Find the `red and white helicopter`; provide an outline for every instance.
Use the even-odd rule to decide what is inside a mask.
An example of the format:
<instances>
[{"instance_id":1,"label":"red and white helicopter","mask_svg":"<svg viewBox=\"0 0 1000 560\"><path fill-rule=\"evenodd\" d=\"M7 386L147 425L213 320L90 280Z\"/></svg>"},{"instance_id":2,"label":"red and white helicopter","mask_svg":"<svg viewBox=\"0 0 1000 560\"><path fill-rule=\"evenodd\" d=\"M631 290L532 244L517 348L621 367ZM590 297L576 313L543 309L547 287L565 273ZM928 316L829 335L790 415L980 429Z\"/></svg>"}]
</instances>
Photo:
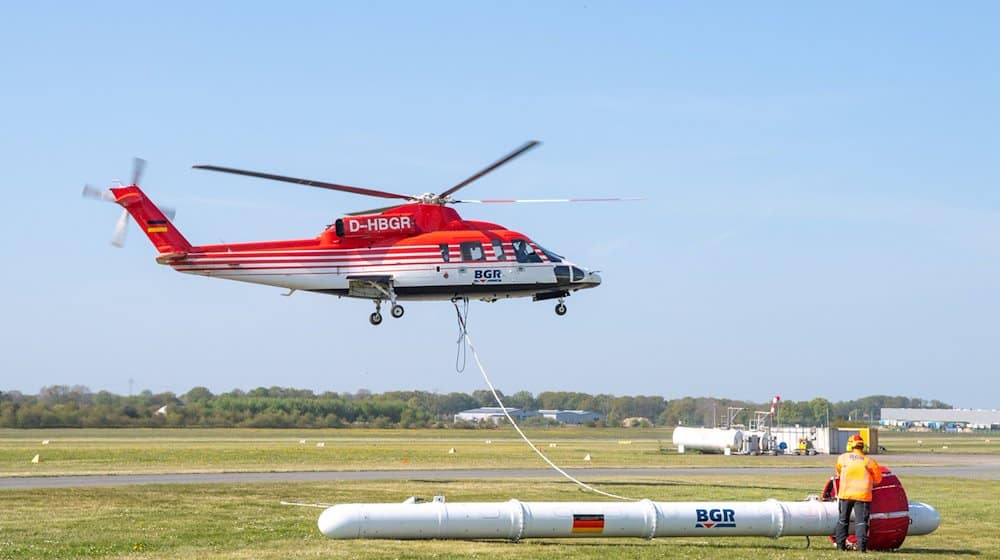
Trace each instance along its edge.
<instances>
[{"instance_id":1,"label":"red and white helicopter","mask_svg":"<svg viewBox=\"0 0 1000 560\"><path fill-rule=\"evenodd\" d=\"M124 208L112 244L122 246L129 215L137 221L159 253L155 260L180 272L287 288L290 294L298 290L373 300L376 308L369 318L373 326L382 323L381 303L388 300L393 318L403 317L404 309L398 302L404 300L456 300L474 298L493 303L498 299L530 296L535 301L557 299L556 314L566 314L565 298L575 291L596 287L602 282L598 273L574 264L533 242L528 236L493 223L462 219L449 204L468 203L562 202L629 200L620 198L498 200L456 200L452 194L540 144L532 140L482 170L440 194L410 195L210 165L197 165L193 168L275 180L375 197L403 200L401 204L344 215L314 238L192 246L171 222L172 212L156 206L138 186L145 161L136 158L132 182L102 191L86 185L83 195L117 203Z\"/></svg>"}]
</instances>

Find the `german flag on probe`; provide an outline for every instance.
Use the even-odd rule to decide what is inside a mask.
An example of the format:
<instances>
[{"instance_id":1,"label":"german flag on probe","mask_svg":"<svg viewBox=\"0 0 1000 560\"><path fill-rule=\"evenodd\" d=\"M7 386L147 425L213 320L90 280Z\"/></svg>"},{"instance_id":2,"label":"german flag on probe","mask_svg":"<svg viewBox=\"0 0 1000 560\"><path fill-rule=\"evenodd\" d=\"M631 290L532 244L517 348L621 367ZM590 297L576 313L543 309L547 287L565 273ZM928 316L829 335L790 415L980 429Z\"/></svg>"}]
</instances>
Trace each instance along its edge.
<instances>
[{"instance_id":1,"label":"german flag on probe","mask_svg":"<svg viewBox=\"0 0 1000 560\"><path fill-rule=\"evenodd\" d=\"M155 220L147 220L147 233L162 233L167 231L167 220Z\"/></svg>"},{"instance_id":2,"label":"german flag on probe","mask_svg":"<svg viewBox=\"0 0 1000 560\"><path fill-rule=\"evenodd\" d=\"M572 533L602 533L604 528L604 514L574 514L573 517Z\"/></svg>"}]
</instances>

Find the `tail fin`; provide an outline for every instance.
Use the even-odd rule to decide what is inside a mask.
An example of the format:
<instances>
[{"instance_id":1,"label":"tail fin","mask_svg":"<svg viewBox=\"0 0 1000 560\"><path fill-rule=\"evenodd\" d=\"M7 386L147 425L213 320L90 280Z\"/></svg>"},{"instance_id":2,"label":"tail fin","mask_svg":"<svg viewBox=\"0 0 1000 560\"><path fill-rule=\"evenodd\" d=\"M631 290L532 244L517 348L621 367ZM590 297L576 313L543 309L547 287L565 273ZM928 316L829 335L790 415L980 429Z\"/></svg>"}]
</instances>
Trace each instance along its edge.
<instances>
[{"instance_id":1,"label":"tail fin","mask_svg":"<svg viewBox=\"0 0 1000 560\"><path fill-rule=\"evenodd\" d=\"M186 253L191 249L191 245L176 228L158 207L143 193L137 185L109 189L115 197L115 202L127 210L146 234L159 253Z\"/></svg>"}]
</instances>

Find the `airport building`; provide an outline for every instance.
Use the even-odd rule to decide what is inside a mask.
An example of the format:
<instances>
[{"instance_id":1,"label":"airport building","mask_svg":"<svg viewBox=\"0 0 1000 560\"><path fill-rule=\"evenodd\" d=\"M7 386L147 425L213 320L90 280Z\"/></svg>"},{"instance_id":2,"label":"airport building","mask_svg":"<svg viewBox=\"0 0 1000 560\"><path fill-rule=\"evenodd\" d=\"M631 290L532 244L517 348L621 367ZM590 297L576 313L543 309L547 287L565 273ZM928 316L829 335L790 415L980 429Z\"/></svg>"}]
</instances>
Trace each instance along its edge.
<instances>
[{"instance_id":1,"label":"airport building","mask_svg":"<svg viewBox=\"0 0 1000 560\"><path fill-rule=\"evenodd\" d=\"M454 422L464 421L477 423L487 421L497 423L506 419L503 408L497 407L483 407L462 411L454 416ZM507 413L516 421L521 421L527 418L540 415L537 411L530 411L512 407L506 407Z\"/></svg>"},{"instance_id":2,"label":"airport building","mask_svg":"<svg viewBox=\"0 0 1000 560\"><path fill-rule=\"evenodd\" d=\"M604 417L597 413L580 410L541 410L537 411L508 407L505 409L515 421L521 421L531 417L542 416L566 424L580 424L599 420ZM482 407L459 412L454 417L455 422L464 421L477 423L486 421L497 423L506 418L501 407Z\"/></svg>"},{"instance_id":3,"label":"airport building","mask_svg":"<svg viewBox=\"0 0 1000 560\"><path fill-rule=\"evenodd\" d=\"M597 421L603 419L602 415L594 412L579 410L539 410L538 413L547 418L566 424L580 424Z\"/></svg>"},{"instance_id":4,"label":"airport building","mask_svg":"<svg viewBox=\"0 0 1000 560\"><path fill-rule=\"evenodd\" d=\"M956 431L966 429L980 429L985 430L1000 429L1000 410L900 408L881 408L881 425L905 429L923 429Z\"/></svg>"}]
</instances>

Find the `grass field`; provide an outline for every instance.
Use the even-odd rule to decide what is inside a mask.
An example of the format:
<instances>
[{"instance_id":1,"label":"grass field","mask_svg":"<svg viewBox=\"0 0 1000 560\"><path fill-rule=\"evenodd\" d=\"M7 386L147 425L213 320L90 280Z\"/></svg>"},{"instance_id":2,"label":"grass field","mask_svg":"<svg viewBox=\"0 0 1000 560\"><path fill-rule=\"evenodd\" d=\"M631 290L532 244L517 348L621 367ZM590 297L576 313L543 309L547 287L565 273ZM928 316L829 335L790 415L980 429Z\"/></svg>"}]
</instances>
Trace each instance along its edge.
<instances>
[{"instance_id":1,"label":"grass field","mask_svg":"<svg viewBox=\"0 0 1000 560\"><path fill-rule=\"evenodd\" d=\"M569 483L546 481L371 482L278 484L137 486L59 490L21 490L0 492L0 511L4 512L0 530L0 558L361 558L660 558L716 558L728 555L781 559L837 557L823 539L813 539L813 548L806 550L803 538L660 539L649 542L637 539L567 541L555 539L531 540L516 544L499 541L473 542L332 541L320 535L315 525L320 509L279 505L280 499L324 502L401 501L410 495L446 495L450 501L505 500L515 496L523 500L592 500ZM906 481L911 497L933 503L942 514L943 526L933 535L910 538L893 558L1000 558L1000 525L995 482L915 478ZM816 491L821 479L798 476L762 480L750 474L723 480L710 477L679 477L668 480L592 481L600 486L622 494L660 500L797 500Z\"/></svg>"},{"instance_id":2,"label":"grass field","mask_svg":"<svg viewBox=\"0 0 1000 560\"><path fill-rule=\"evenodd\" d=\"M84 430L41 430L37 431L0 431L0 475L177 472L331 470L438 468L516 467L540 466L539 460L512 431L501 430ZM662 457L660 446L669 444L669 436L662 442L656 439L663 432L646 434L642 439L624 440L615 431L573 430L541 430L531 434L553 459L568 466L585 466L584 455L591 453L591 465L640 466L654 464ZM34 454L40 454L40 464L29 463Z\"/></svg>"},{"instance_id":3,"label":"grass field","mask_svg":"<svg viewBox=\"0 0 1000 560\"><path fill-rule=\"evenodd\" d=\"M456 468L523 468L544 466L512 430L288 430L157 429L95 430L0 430L0 476L77 474L250 471L441 469ZM774 466L801 466L830 467L830 459L824 456L808 457L732 457L677 454L672 446L669 429L609 429L565 428L528 431L530 438L558 464L565 467ZM957 434L881 434L879 442L892 453L903 452L936 453L938 457L956 454L1000 454L1000 438ZM30 463L37 453L40 463Z\"/></svg>"},{"instance_id":4,"label":"grass field","mask_svg":"<svg viewBox=\"0 0 1000 560\"><path fill-rule=\"evenodd\" d=\"M785 559L842 557L821 539L814 539L809 550L803 538L660 539L648 542L639 539L531 540L516 544L499 541L467 542L331 541L315 528L320 509L279 505L280 500L311 502L398 502L410 496L446 495L449 501L558 500L602 500L554 477L541 480L439 481L356 481L352 482L134 486L0 491L0 559L109 558L552 558L750 558ZM76 473L385 468L473 468L479 466L541 467L540 461L506 431L460 431L98 430L0 431L0 468L8 475ZM795 465L806 459L829 470L831 458L753 458L682 455L659 449L670 444L668 432L655 430L540 430L532 433L544 450L565 466L583 466L582 455L591 452L594 466L712 466L752 460L745 475L723 478L708 475L586 481L617 494L660 500L799 500L818 491L828 474L760 477L752 466ZM942 527L933 535L910 538L892 558L1000 558L1000 481L911 476L903 481L911 499L933 504L942 514ZM939 453L996 453L1000 450L980 437L883 434L881 442L891 450L935 444ZM29 462L36 452L44 458L37 466Z\"/></svg>"},{"instance_id":5,"label":"grass field","mask_svg":"<svg viewBox=\"0 0 1000 560\"><path fill-rule=\"evenodd\" d=\"M908 432L879 432L879 444L887 448L890 453L980 454L1000 455L1000 433L982 432L978 433Z\"/></svg>"}]
</instances>

